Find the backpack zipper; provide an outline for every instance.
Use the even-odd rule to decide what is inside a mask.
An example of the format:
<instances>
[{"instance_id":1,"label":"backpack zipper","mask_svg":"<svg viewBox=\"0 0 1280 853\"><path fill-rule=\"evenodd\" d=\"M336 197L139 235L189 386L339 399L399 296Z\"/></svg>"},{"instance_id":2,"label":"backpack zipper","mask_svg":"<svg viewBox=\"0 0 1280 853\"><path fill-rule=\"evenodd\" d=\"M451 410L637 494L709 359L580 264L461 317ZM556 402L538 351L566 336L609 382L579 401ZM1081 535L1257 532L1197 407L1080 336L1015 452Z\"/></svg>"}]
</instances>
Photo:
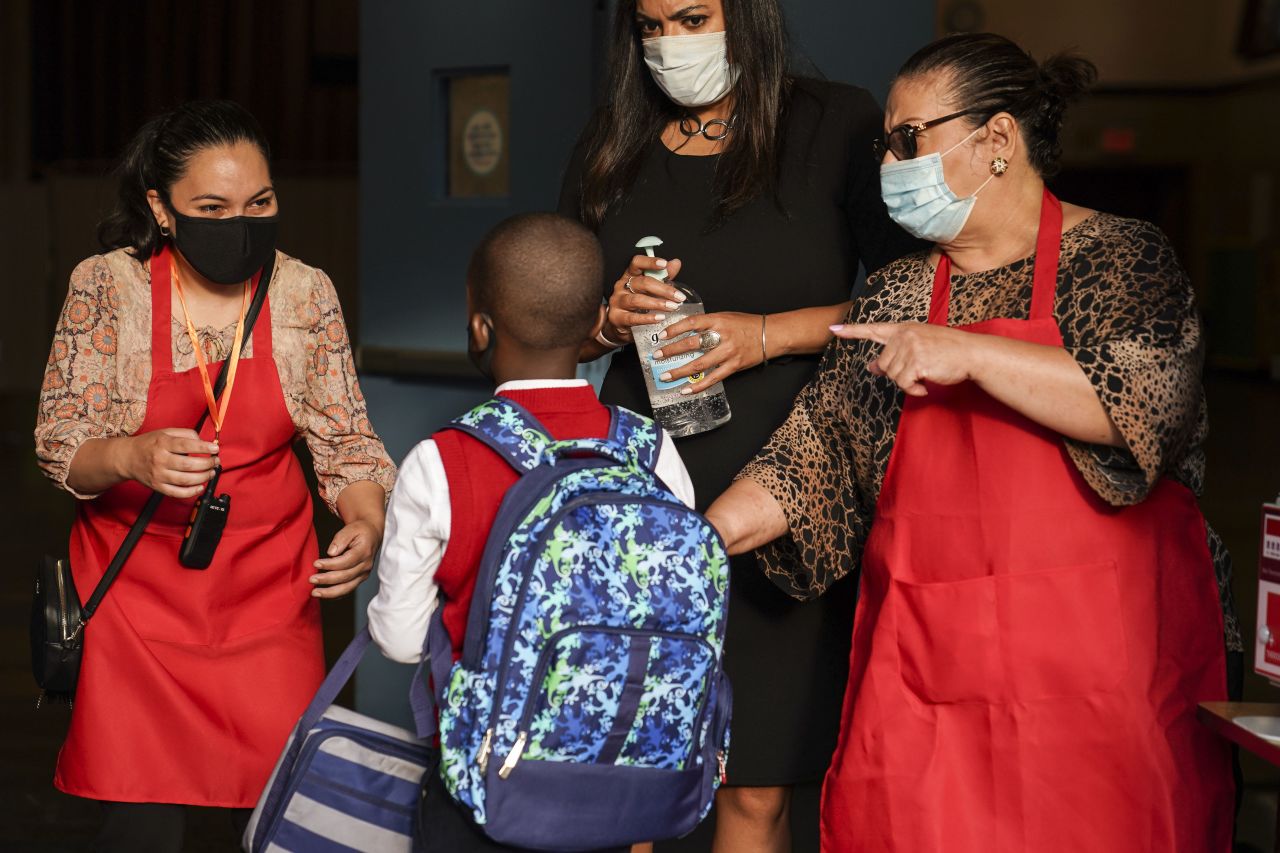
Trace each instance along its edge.
<instances>
[{"instance_id":1,"label":"backpack zipper","mask_svg":"<svg viewBox=\"0 0 1280 853\"><path fill-rule=\"evenodd\" d=\"M490 755L492 748L492 741L494 732L491 726L484 733L477 755L477 764L482 775L486 773Z\"/></svg>"},{"instance_id":2,"label":"backpack zipper","mask_svg":"<svg viewBox=\"0 0 1280 853\"><path fill-rule=\"evenodd\" d=\"M521 731L518 735L512 750L509 754L499 770L499 778L504 779L509 777L520 757L525 747L528 737L528 731Z\"/></svg>"}]
</instances>

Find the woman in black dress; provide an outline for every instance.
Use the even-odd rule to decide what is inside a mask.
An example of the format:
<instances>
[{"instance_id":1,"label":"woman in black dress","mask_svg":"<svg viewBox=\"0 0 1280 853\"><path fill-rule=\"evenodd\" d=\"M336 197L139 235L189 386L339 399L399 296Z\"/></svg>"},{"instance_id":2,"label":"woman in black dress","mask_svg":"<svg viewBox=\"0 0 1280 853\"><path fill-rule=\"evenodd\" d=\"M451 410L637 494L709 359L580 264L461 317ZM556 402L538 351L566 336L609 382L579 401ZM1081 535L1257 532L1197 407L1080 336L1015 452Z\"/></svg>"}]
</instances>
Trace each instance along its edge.
<instances>
[{"instance_id":1,"label":"woman in black dress","mask_svg":"<svg viewBox=\"0 0 1280 853\"><path fill-rule=\"evenodd\" d=\"M611 103L597 113L583 135L565 177L559 210L583 221L600 236L608 265L625 272L607 287L608 319L600 338L583 346L584 362L631 343L630 328L666 311L677 290L642 273L659 267L700 293L708 314L672 328L672 338L688 329L719 332L721 341L707 356L672 372L673 379L708 370L693 392L723 380L733 419L715 430L676 440L697 491L699 508L705 509L784 420L830 338L829 326L845 317L860 262L870 272L914 249L917 244L887 218L870 149L882 123L882 112L866 90L788 75L785 33L777 0L626 0L619 4L612 45ZM736 693L727 783L717 798L716 850L789 850L790 785L820 779L835 748L857 579L837 583L818 601L803 606L775 589L748 554L733 559L726 664ZM638 359L630 349L616 353L604 382L602 399L643 412L651 410ZM648 235L660 236L667 259L636 256L635 242ZM664 357L697 348L696 336L664 349Z\"/></svg>"}]
</instances>

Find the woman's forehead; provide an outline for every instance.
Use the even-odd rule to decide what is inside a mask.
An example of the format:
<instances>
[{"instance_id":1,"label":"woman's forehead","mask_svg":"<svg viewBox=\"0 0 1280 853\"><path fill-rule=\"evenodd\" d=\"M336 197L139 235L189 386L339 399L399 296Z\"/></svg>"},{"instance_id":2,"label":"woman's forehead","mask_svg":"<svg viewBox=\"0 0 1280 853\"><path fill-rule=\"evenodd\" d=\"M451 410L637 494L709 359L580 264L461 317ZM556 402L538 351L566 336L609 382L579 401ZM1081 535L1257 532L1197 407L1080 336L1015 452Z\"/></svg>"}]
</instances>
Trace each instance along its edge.
<instances>
[{"instance_id":1,"label":"woman's forehead","mask_svg":"<svg viewBox=\"0 0 1280 853\"><path fill-rule=\"evenodd\" d=\"M707 15L719 10L721 5L720 0L637 0L637 10L640 14L656 19L666 19L681 13L692 15Z\"/></svg>"},{"instance_id":2,"label":"woman's forehead","mask_svg":"<svg viewBox=\"0 0 1280 853\"><path fill-rule=\"evenodd\" d=\"M207 197L235 201L249 199L272 186L268 164L260 151L254 144L245 142L208 148L196 152L187 163L185 172L171 188L175 200L186 201Z\"/></svg>"},{"instance_id":3,"label":"woman's forehead","mask_svg":"<svg viewBox=\"0 0 1280 853\"><path fill-rule=\"evenodd\" d=\"M194 153L188 162L185 177L203 181L230 183L241 181L260 181L269 174L265 158L256 146L247 142L241 142L231 145L220 145L204 149Z\"/></svg>"}]
</instances>

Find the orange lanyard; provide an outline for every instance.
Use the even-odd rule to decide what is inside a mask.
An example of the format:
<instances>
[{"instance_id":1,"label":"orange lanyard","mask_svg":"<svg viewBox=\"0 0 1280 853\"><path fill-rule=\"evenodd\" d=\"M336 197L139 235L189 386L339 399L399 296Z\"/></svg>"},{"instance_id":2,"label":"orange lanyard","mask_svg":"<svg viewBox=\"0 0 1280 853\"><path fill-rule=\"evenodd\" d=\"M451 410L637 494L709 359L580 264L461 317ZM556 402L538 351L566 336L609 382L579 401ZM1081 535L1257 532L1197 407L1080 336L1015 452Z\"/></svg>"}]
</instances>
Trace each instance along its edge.
<instances>
[{"instance_id":1,"label":"orange lanyard","mask_svg":"<svg viewBox=\"0 0 1280 853\"><path fill-rule=\"evenodd\" d=\"M215 428L215 440L220 434L231 397L244 337L244 325L247 312L249 289L249 282L242 284L242 303L231 355L224 367L228 372L227 378L220 402L215 400L205 357L188 310L178 272L171 259L171 276L181 304L189 338L193 347L194 354L201 377L210 416Z\"/></svg>"}]
</instances>

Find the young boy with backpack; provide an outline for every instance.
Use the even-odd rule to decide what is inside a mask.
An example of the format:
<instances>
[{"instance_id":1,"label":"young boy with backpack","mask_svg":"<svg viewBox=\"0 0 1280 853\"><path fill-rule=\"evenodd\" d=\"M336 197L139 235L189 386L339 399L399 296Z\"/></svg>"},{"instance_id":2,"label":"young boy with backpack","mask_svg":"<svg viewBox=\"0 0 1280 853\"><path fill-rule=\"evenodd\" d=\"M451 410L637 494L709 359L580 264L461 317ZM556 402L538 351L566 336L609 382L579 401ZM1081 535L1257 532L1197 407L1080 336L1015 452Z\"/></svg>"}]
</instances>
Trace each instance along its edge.
<instances>
[{"instance_id":1,"label":"young boy with backpack","mask_svg":"<svg viewBox=\"0 0 1280 853\"><path fill-rule=\"evenodd\" d=\"M497 385L495 397L416 446L405 459L389 507L378 571L380 589L368 609L370 634L389 659L419 663L428 648L435 697L439 701L442 768L427 775L419 839L427 851L627 849L630 842L688 832L709 809L727 744L729 690L720 668L729 569L720 539L693 507L693 487L671 439L649 419L601 404L587 381L575 379L580 343L596 335L603 323L601 250L593 234L574 221L553 214L522 214L498 224L476 249L467 272L468 350L479 369ZM414 684L424 702L415 706L421 735L435 727L423 676Z\"/></svg>"}]
</instances>

